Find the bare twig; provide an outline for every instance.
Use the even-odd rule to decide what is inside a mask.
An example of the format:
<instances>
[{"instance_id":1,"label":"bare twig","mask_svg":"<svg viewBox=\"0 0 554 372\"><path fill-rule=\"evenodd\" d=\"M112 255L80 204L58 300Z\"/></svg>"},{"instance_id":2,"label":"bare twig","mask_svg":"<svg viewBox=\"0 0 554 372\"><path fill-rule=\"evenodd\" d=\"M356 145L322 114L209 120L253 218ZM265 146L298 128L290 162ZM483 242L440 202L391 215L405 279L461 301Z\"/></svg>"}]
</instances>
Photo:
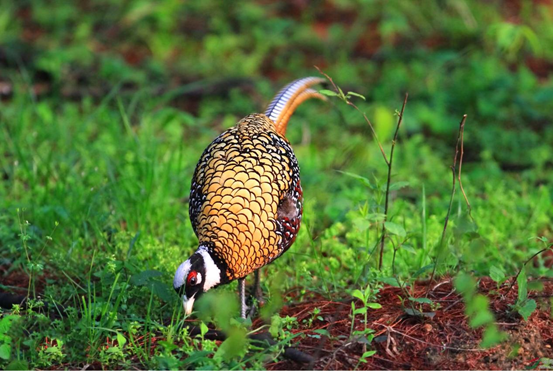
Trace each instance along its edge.
<instances>
[{"instance_id":1,"label":"bare twig","mask_svg":"<svg viewBox=\"0 0 554 372\"><path fill-rule=\"evenodd\" d=\"M427 342L414 337L404 333L396 330L389 326L379 323L375 322L374 324L379 325L387 329L387 331L392 332L398 334L415 341L431 346L439 348L460 351L484 351L487 349L473 348L460 348L452 347L444 345L440 345Z\"/></svg>"},{"instance_id":2,"label":"bare twig","mask_svg":"<svg viewBox=\"0 0 554 372\"><path fill-rule=\"evenodd\" d=\"M337 96L347 104L355 109L362 114L369 126L379 147L384 160L387 165L388 169L385 197L384 216L380 240L379 259L378 270L382 269L385 240L387 235L385 225L387 220L390 192L390 188L392 172L392 166L395 146L398 139L398 134L402 123L404 111L408 100L408 93L406 93L400 113L398 113L398 120L391 146L390 154L388 158L379 140L376 132L372 124L365 113L364 113L353 103L349 99L349 94L351 93L345 95L342 91L334 82L332 78L316 66L313 66L324 76L325 76L332 85L335 91ZM456 153L456 159L457 157L457 151Z\"/></svg>"},{"instance_id":3,"label":"bare twig","mask_svg":"<svg viewBox=\"0 0 554 372\"><path fill-rule=\"evenodd\" d=\"M444 241L449 220L451 210L455 193L456 187L456 168L458 164L458 157L460 144L463 140L463 132L467 114L464 114L461 121L459 126L459 130L454 154L453 165L451 166L452 176L453 176L451 194L448 209L446 215L443 229L438 249L439 251L435 260L433 269L427 293L429 291L430 287L434 279L438 262L444 245ZM461 172L461 168L462 158L460 158L459 167L459 172ZM458 173L458 177L460 177L460 173Z\"/></svg>"},{"instance_id":4,"label":"bare twig","mask_svg":"<svg viewBox=\"0 0 554 372\"><path fill-rule=\"evenodd\" d=\"M460 125L460 158L458 170L458 180L460 188L460 190L462 193L466 202L466 204L468 208L468 213L471 219L473 220L473 218L471 214L471 206L463 187L463 185L461 179L462 166L463 162L464 148L464 140L463 136L464 134L464 130L465 120L461 120L463 121ZM464 115L464 119L468 116Z\"/></svg>"},{"instance_id":5,"label":"bare twig","mask_svg":"<svg viewBox=\"0 0 554 372\"><path fill-rule=\"evenodd\" d=\"M408 98L408 94L406 92L402 108L399 114L399 117L394 136L392 141L390 155L388 163L387 161L388 168L388 172L386 188L385 197L384 216L381 236L379 258L379 262L378 269L381 270L383 257L385 240L386 234L385 224L388 218L389 193L391 180L393 158L395 145L397 141L398 134L402 121L405 108Z\"/></svg>"},{"instance_id":6,"label":"bare twig","mask_svg":"<svg viewBox=\"0 0 554 372\"><path fill-rule=\"evenodd\" d=\"M518 271L518 272L514 277L509 287L508 292L512 289L516 282L518 277L525 266L534 258L540 254L553 248L552 247L551 245L550 247L542 249L534 254L527 260L525 262Z\"/></svg>"}]
</instances>

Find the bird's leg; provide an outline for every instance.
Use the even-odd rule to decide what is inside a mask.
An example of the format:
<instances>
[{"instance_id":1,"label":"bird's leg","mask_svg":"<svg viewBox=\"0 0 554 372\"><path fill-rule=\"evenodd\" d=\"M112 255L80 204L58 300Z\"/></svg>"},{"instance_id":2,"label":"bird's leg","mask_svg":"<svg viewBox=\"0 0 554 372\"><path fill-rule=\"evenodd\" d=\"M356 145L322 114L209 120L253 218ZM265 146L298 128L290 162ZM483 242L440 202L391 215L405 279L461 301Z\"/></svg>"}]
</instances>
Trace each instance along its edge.
<instances>
[{"instance_id":1,"label":"bird's leg","mask_svg":"<svg viewBox=\"0 0 554 372\"><path fill-rule=\"evenodd\" d=\"M250 295L250 300L252 304L250 308L248 313L248 317L253 318L263 299L262 296L263 296L260 284L260 269L257 269L254 273L255 279L254 277L255 282ZM253 300L256 299L256 301Z\"/></svg>"},{"instance_id":2,"label":"bird's leg","mask_svg":"<svg viewBox=\"0 0 554 372\"><path fill-rule=\"evenodd\" d=\"M255 281L253 289L253 293L252 296L257 299L256 300L259 305L261 303L263 299L263 295L260 284L260 269L255 270Z\"/></svg>"},{"instance_id":3,"label":"bird's leg","mask_svg":"<svg viewBox=\"0 0 554 372\"><path fill-rule=\"evenodd\" d=\"M239 292L239 296L241 304L241 317L246 320L246 308L245 283L245 279L243 278L238 280Z\"/></svg>"}]
</instances>

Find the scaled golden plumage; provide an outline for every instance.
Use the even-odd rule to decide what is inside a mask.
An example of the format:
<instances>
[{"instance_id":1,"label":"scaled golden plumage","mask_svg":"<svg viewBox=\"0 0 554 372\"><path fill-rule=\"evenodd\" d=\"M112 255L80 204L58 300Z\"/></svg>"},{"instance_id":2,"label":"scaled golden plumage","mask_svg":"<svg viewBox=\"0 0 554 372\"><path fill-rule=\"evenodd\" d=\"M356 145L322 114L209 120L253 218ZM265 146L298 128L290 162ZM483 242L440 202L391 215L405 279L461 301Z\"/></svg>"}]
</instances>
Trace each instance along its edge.
<instances>
[{"instance_id":1,"label":"scaled golden plumage","mask_svg":"<svg viewBox=\"0 0 554 372\"><path fill-rule=\"evenodd\" d=\"M299 208L300 214L302 200L297 161L287 140L276 131L274 123L263 114L253 114L242 119L237 125L223 133L206 149L201 157L194 174L191 198L191 218L200 244L211 246L213 253L226 263L228 280L241 278L272 261L286 250L293 243L281 226L283 222L279 210L285 199L294 199ZM300 216L292 216L299 224Z\"/></svg>"}]
</instances>

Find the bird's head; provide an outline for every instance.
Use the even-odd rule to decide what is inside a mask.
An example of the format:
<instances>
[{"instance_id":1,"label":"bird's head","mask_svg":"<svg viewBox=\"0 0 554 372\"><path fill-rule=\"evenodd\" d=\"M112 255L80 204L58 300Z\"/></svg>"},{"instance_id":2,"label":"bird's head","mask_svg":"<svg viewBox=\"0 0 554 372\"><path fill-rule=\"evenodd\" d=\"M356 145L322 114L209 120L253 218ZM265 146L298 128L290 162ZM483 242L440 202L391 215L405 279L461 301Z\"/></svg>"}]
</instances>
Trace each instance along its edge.
<instances>
[{"instance_id":1,"label":"bird's head","mask_svg":"<svg viewBox=\"0 0 554 372\"><path fill-rule=\"evenodd\" d=\"M175 274L173 284L175 291L181 296L186 315L189 315L192 311L194 302L205 292L221 283L221 270L215 263L210 254L205 247L200 246L198 250L187 260L179 266Z\"/></svg>"}]
</instances>

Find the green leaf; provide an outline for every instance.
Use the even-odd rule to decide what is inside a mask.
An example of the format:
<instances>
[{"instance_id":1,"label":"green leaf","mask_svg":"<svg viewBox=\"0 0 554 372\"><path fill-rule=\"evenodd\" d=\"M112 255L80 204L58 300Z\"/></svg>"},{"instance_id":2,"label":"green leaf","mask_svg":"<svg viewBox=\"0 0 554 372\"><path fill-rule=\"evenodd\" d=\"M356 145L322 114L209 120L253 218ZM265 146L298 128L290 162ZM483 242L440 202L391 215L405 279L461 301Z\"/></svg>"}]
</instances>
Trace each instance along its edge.
<instances>
[{"instance_id":1,"label":"green leaf","mask_svg":"<svg viewBox=\"0 0 554 372\"><path fill-rule=\"evenodd\" d=\"M158 344L164 347L164 348L166 352L170 352L180 347L176 345L172 342L168 341L158 341Z\"/></svg>"},{"instance_id":2,"label":"green leaf","mask_svg":"<svg viewBox=\"0 0 554 372\"><path fill-rule=\"evenodd\" d=\"M176 296L174 291L170 285L165 282L163 282L156 280L152 280L151 287L155 295L157 296L162 300L166 302L171 302L176 299Z\"/></svg>"},{"instance_id":3,"label":"green leaf","mask_svg":"<svg viewBox=\"0 0 554 372\"><path fill-rule=\"evenodd\" d=\"M276 314L271 317L271 324L269 330L270 333L273 338L278 338L280 332L282 328L282 318L278 315L280 314Z\"/></svg>"},{"instance_id":4,"label":"green leaf","mask_svg":"<svg viewBox=\"0 0 554 372\"><path fill-rule=\"evenodd\" d=\"M361 94L349 91L347 94L347 96L352 95L350 96L354 96L364 99L362 100L366 100L366 98L362 95Z\"/></svg>"},{"instance_id":5,"label":"green leaf","mask_svg":"<svg viewBox=\"0 0 554 372\"><path fill-rule=\"evenodd\" d=\"M10 371L24 371L29 370L29 367L27 362L20 360L15 360L11 362L5 367L5 370Z\"/></svg>"},{"instance_id":6,"label":"green leaf","mask_svg":"<svg viewBox=\"0 0 554 372\"><path fill-rule=\"evenodd\" d=\"M518 301L519 303L523 303L527 298L527 279L525 266L523 266L523 267L517 278L518 290Z\"/></svg>"},{"instance_id":7,"label":"green leaf","mask_svg":"<svg viewBox=\"0 0 554 372\"><path fill-rule=\"evenodd\" d=\"M479 311L474 314L474 315L470 317L469 322L470 327L475 328L477 328L493 322L494 322L494 317L490 311Z\"/></svg>"},{"instance_id":8,"label":"green leaf","mask_svg":"<svg viewBox=\"0 0 554 372\"><path fill-rule=\"evenodd\" d=\"M356 217L351 221L353 226L358 230L361 231L365 231L369 228L370 224L367 219L360 216L361 217Z\"/></svg>"},{"instance_id":9,"label":"green leaf","mask_svg":"<svg viewBox=\"0 0 554 372\"><path fill-rule=\"evenodd\" d=\"M352 292L352 296L357 298L364 302L365 302L365 299L363 293L359 290L357 289Z\"/></svg>"},{"instance_id":10,"label":"green leaf","mask_svg":"<svg viewBox=\"0 0 554 372\"><path fill-rule=\"evenodd\" d=\"M362 355L362 359L363 357L364 359L372 356L376 353L376 350L371 350L366 352Z\"/></svg>"},{"instance_id":11,"label":"green leaf","mask_svg":"<svg viewBox=\"0 0 554 372\"><path fill-rule=\"evenodd\" d=\"M483 337L479 347L485 348L489 348L496 345L501 342L506 338L506 334L504 332L500 332L497 327L494 324L488 325L483 333Z\"/></svg>"},{"instance_id":12,"label":"green leaf","mask_svg":"<svg viewBox=\"0 0 554 372\"><path fill-rule=\"evenodd\" d=\"M186 358L183 362L186 364L193 364L200 361L205 360L210 360L209 356L212 352L208 350L199 350L197 351L193 351L188 358Z\"/></svg>"},{"instance_id":13,"label":"green leaf","mask_svg":"<svg viewBox=\"0 0 554 372\"><path fill-rule=\"evenodd\" d=\"M549 242L548 238L547 238L543 236L539 237L538 236L538 240L542 241L544 243L548 244Z\"/></svg>"},{"instance_id":14,"label":"green leaf","mask_svg":"<svg viewBox=\"0 0 554 372\"><path fill-rule=\"evenodd\" d=\"M473 328L477 328L486 324L494 322L494 317L492 313L489 309L489 301L487 297L481 294L465 297L466 303L466 312L470 317L469 321L469 325Z\"/></svg>"},{"instance_id":15,"label":"green leaf","mask_svg":"<svg viewBox=\"0 0 554 372\"><path fill-rule=\"evenodd\" d=\"M371 189L374 189L374 187L370 182L368 178L349 172L341 171L337 171L340 173L345 175L359 180L366 186Z\"/></svg>"},{"instance_id":16,"label":"green leaf","mask_svg":"<svg viewBox=\"0 0 554 372\"><path fill-rule=\"evenodd\" d=\"M497 283L502 283L505 279L505 273L501 268L497 268L499 267L493 265L493 266L490 267L489 272L489 276Z\"/></svg>"},{"instance_id":17,"label":"green leaf","mask_svg":"<svg viewBox=\"0 0 554 372\"><path fill-rule=\"evenodd\" d=\"M353 312L353 315L362 314L366 313L367 312L367 308L366 307L362 307L362 308L355 309Z\"/></svg>"},{"instance_id":18,"label":"green leaf","mask_svg":"<svg viewBox=\"0 0 554 372\"><path fill-rule=\"evenodd\" d=\"M412 276L412 277L417 278L423 273L433 268L434 266L434 264L429 264L425 266L416 271Z\"/></svg>"},{"instance_id":19,"label":"green leaf","mask_svg":"<svg viewBox=\"0 0 554 372\"><path fill-rule=\"evenodd\" d=\"M525 321L527 321L529 317L535 310L537 306L535 301L536 300L533 299L525 301L524 305L519 307L518 309L518 313L523 317Z\"/></svg>"},{"instance_id":20,"label":"green leaf","mask_svg":"<svg viewBox=\"0 0 554 372\"><path fill-rule=\"evenodd\" d=\"M379 309L383 307L378 303L368 303L367 306L372 309Z\"/></svg>"},{"instance_id":21,"label":"green leaf","mask_svg":"<svg viewBox=\"0 0 554 372\"><path fill-rule=\"evenodd\" d=\"M475 282L472 276L468 274L464 273L459 273L461 274L457 275L454 281L455 288L464 296L464 298L471 296L475 290Z\"/></svg>"},{"instance_id":22,"label":"green leaf","mask_svg":"<svg viewBox=\"0 0 554 372\"><path fill-rule=\"evenodd\" d=\"M342 98L345 98L345 95L341 88L337 86L337 88L339 92L338 91L338 96Z\"/></svg>"},{"instance_id":23,"label":"green leaf","mask_svg":"<svg viewBox=\"0 0 554 372\"><path fill-rule=\"evenodd\" d=\"M390 232L391 234L396 235L401 237L405 237L406 233L405 229L401 226L398 224L391 222L387 221L386 223L385 221L385 226L386 230Z\"/></svg>"},{"instance_id":24,"label":"green leaf","mask_svg":"<svg viewBox=\"0 0 554 372\"><path fill-rule=\"evenodd\" d=\"M11 346L5 343L1 345L0 346L0 358L4 359L5 360L9 360L11 355Z\"/></svg>"},{"instance_id":25,"label":"green leaf","mask_svg":"<svg viewBox=\"0 0 554 372\"><path fill-rule=\"evenodd\" d=\"M20 317L16 315L9 315L2 317L0 320L0 340L2 340L2 336L7 333L10 329L12 325L12 321Z\"/></svg>"},{"instance_id":26,"label":"green leaf","mask_svg":"<svg viewBox=\"0 0 554 372\"><path fill-rule=\"evenodd\" d=\"M312 332L327 336L328 337L330 337L330 334L328 330L324 329L317 329Z\"/></svg>"},{"instance_id":27,"label":"green leaf","mask_svg":"<svg viewBox=\"0 0 554 372\"><path fill-rule=\"evenodd\" d=\"M203 338L208 331L209 329L205 323L203 321L200 325L200 334L202 338Z\"/></svg>"},{"instance_id":28,"label":"green leaf","mask_svg":"<svg viewBox=\"0 0 554 372\"><path fill-rule=\"evenodd\" d=\"M136 242L140 235L140 231L138 231L132 239L129 244L129 247L126 255L127 261L131 256L131 254L134 246Z\"/></svg>"},{"instance_id":29,"label":"green leaf","mask_svg":"<svg viewBox=\"0 0 554 372\"><path fill-rule=\"evenodd\" d=\"M126 339L122 334L118 332L117 335L117 341L120 348L121 348L125 345L127 341Z\"/></svg>"},{"instance_id":30,"label":"green leaf","mask_svg":"<svg viewBox=\"0 0 554 372\"><path fill-rule=\"evenodd\" d=\"M247 343L247 339L244 330L236 328L231 331L226 340L222 342L220 346L214 355L214 359L222 358L224 361L228 361L237 356L241 354L243 350Z\"/></svg>"},{"instance_id":31,"label":"green leaf","mask_svg":"<svg viewBox=\"0 0 554 372\"><path fill-rule=\"evenodd\" d=\"M416 298L410 297L409 300L418 303L430 304L433 304L433 301L427 298Z\"/></svg>"},{"instance_id":32,"label":"green leaf","mask_svg":"<svg viewBox=\"0 0 554 372\"><path fill-rule=\"evenodd\" d=\"M318 91L319 93L324 95L327 96L338 96L340 95L335 92L330 90L323 89Z\"/></svg>"},{"instance_id":33,"label":"green leaf","mask_svg":"<svg viewBox=\"0 0 554 372\"><path fill-rule=\"evenodd\" d=\"M379 282L380 281L384 283L390 285L394 287L400 287L400 285L397 279L393 277L382 277L384 278L379 278Z\"/></svg>"},{"instance_id":34,"label":"green leaf","mask_svg":"<svg viewBox=\"0 0 554 372\"><path fill-rule=\"evenodd\" d=\"M353 337L353 339L360 343L366 344L369 345L373 339L373 335L368 333L374 331L370 329L365 329L363 330L356 330L352 332L352 335L357 337Z\"/></svg>"}]
</instances>

